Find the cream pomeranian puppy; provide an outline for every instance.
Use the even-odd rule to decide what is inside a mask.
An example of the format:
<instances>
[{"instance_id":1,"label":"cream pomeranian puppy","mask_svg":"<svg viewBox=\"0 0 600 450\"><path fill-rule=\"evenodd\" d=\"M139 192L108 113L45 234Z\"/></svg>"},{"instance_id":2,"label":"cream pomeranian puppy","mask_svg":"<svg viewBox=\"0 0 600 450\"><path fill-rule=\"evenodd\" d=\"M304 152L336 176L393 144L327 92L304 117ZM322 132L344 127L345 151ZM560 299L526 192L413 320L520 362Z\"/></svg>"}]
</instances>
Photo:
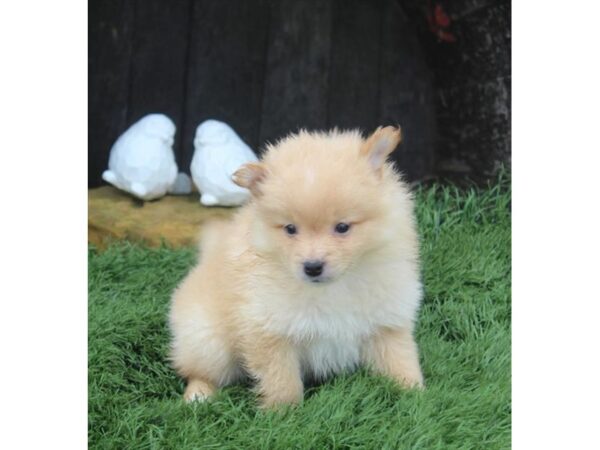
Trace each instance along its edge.
<instances>
[{"instance_id":1,"label":"cream pomeranian puppy","mask_svg":"<svg viewBox=\"0 0 600 450\"><path fill-rule=\"evenodd\" d=\"M364 364L408 387L423 387L423 382L413 330L422 292L419 270L418 243L411 194L386 159L401 140L400 128L378 128L366 141L358 131L298 132L268 147L261 162L245 164L233 176L234 181L252 192L251 201L239 210L231 222L222 222L207 229L202 239L200 262L174 292L170 314L173 365L187 382L184 398L188 401L207 399L219 388L249 376L255 380L264 408L296 403L303 399L303 380L324 378Z\"/></svg>"}]
</instances>

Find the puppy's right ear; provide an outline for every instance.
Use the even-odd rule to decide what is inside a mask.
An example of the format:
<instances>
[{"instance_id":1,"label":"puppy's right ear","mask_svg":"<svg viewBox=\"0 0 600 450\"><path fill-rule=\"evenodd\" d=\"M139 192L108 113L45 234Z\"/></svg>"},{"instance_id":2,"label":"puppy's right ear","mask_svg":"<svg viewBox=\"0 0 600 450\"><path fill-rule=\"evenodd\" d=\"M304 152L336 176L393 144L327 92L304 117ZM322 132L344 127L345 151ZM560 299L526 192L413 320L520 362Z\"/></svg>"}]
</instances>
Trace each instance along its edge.
<instances>
[{"instance_id":1,"label":"puppy's right ear","mask_svg":"<svg viewBox=\"0 0 600 450\"><path fill-rule=\"evenodd\" d=\"M266 169L262 163L246 163L239 168L232 176L232 181L239 186L249 189L254 196L259 196L261 192L260 189L260 185L266 175Z\"/></svg>"},{"instance_id":2,"label":"puppy's right ear","mask_svg":"<svg viewBox=\"0 0 600 450\"><path fill-rule=\"evenodd\" d=\"M402 135L400 127L388 126L384 128L380 126L364 143L360 150L360 154L368 158L368 160L374 170L380 174L383 166L387 158L396 148L402 139Z\"/></svg>"}]
</instances>

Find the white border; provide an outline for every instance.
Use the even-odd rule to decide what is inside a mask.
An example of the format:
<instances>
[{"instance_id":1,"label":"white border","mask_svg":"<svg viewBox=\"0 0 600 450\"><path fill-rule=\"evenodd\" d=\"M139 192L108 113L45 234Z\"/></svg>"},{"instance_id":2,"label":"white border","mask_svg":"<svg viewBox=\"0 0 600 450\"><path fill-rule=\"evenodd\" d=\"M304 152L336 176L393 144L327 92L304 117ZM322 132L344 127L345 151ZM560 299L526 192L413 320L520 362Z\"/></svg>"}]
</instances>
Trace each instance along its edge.
<instances>
[{"instance_id":1,"label":"white border","mask_svg":"<svg viewBox=\"0 0 600 450\"><path fill-rule=\"evenodd\" d=\"M597 2L571 1L513 2L513 19L513 242L513 445L515 449L571 449L600 448L597 430L599 422L599 347L598 330L600 295L596 284L599 277L600 192L598 188L600 147L599 42L598 36L600 8Z\"/></svg>"},{"instance_id":2,"label":"white border","mask_svg":"<svg viewBox=\"0 0 600 450\"><path fill-rule=\"evenodd\" d=\"M2 198L1 240L0 325L1 365L0 402L3 413L0 437L0 448L87 448L87 442L87 150L87 5L84 0L67 1L6 1L0 5L0 53L2 60L0 74L0 99L2 134L0 153L0 178Z\"/></svg>"},{"instance_id":3,"label":"white border","mask_svg":"<svg viewBox=\"0 0 600 450\"><path fill-rule=\"evenodd\" d=\"M513 445L515 449L550 448L598 448L599 366L598 310L599 231L600 77L598 62L600 8L596 2L572 1L515 2L513 13L513 313ZM87 444L87 287L86 283L87 63L87 3L82 0L56 2L3 2L0 8L0 92L3 136L0 154L2 205L1 233L0 332L2 377L0 396L4 413L0 448L84 448Z\"/></svg>"}]
</instances>

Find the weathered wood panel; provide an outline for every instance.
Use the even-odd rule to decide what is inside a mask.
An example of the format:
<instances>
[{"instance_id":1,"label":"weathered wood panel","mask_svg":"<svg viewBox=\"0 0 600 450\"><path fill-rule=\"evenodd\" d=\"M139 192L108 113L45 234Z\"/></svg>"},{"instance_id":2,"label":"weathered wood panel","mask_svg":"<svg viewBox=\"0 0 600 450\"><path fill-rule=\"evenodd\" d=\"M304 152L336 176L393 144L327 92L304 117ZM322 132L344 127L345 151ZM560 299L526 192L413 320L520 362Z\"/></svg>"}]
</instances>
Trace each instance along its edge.
<instances>
[{"instance_id":1,"label":"weathered wood panel","mask_svg":"<svg viewBox=\"0 0 600 450\"><path fill-rule=\"evenodd\" d=\"M430 38L424 40L423 44L425 52L428 56L427 61L431 68L436 74L436 84L441 88L445 88L490 80L503 76L509 76L511 68L510 3L503 0L491 5L476 5L470 4L462 9L457 10L458 5L449 2L447 13L451 18L450 29L457 41L450 43L442 42L435 38L431 33L427 32Z\"/></svg>"},{"instance_id":2,"label":"weathered wood panel","mask_svg":"<svg viewBox=\"0 0 600 450\"><path fill-rule=\"evenodd\" d=\"M115 139L125 126L127 115L127 103L129 84L129 64L131 52L131 35L133 28L133 3L119 0L104 0L89 3L88 77L88 186L98 186L102 183L101 174L107 168L109 151Z\"/></svg>"},{"instance_id":3,"label":"weathered wood panel","mask_svg":"<svg viewBox=\"0 0 600 450\"><path fill-rule=\"evenodd\" d=\"M300 128L321 129L327 127L327 101L333 0L272 0L266 72L260 129L260 142L272 141Z\"/></svg>"},{"instance_id":4,"label":"weathered wood panel","mask_svg":"<svg viewBox=\"0 0 600 450\"><path fill-rule=\"evenodd\" d=\"M189 0L178 0L167 3L163 0L136 0L131 67L131 87L128 112L128 126L143 116L150 113L163 113L170 117L177 127L174 146L178 162L181 158L183 111L187 49L190 20L191 4Z\"/></svg>"},{"instance_id":5,"label":"weathered wood panel","mask_svg":"<svg viewBox=\"0 0 600 450\"><path fill-rule=\"evenodd\" d=\"M183 130L183 156L181 160L182 167L188 171L193 152L193 140L196 127L201 121L211 118L224 121L231 125L246 143L256 150L259 144L259 130L261 113L269 15L269 5L266 0L247 1L243 0L216 1L211 0L198 0L193 2L192 23L185 102L185 122Z\"/></svg>"},{"instance_id":6,"label":"weathered wood panel","mask_svg":"<svg viewBox=\"0 0 600 450\"><path fill-rule=\"evenodd\" d=\"M484 181L494 176L500 164L510 165L511 139L510 123L511 59L511 5L509 0L439 0L428 5L439 4L450 19L448 30L455 38L454 42L440 41L429 28L426 18L428 4L419 0L399 0L417 29L417 34L432 73L436 90L435 110L438 122L438 139L436 143L436 163L434 172L456 178L467 176L478 181Z\"/></svg>"},{"instance_id":7,"label":"weathered wood panel","mask_svg":"<svg viewBox=\"0 0 600 450\"><path fill-rule=\"evenodd\" d=\"M328 89L328 96L327 127L360 128L369 133L378 125L380 85L379 81L382 37L381 24L383 17L383 0L335 0L334 9Z\"/></svg>"},{"instance_id":8,"label":"weathered wood panel","mask_svg":"<svg viewBox=\"0 0 600 450\"><path fill-rule=\"evenodd\" d=\"M510 163L510 104L511 82L510 77L502 77L492 80L439 90L437 101L437 106L440 135L440 143L438 155L438 170L456 175L466 175L477 180L483 180L493 175L499 162Z\"/></svg>"},{"instance_id":9,"label":"weathered wood panel","mask_svg":"<svg viewBox=\"0 0 600 450\"><path fill-rule=\"evenodd\" d=\"M469 4L467 10L458 16L452 27L458 39L446 52L440 52L434 66L438 91L436 108L438 115L440 138L438 153L438 171L466 175L477 180L483 180L494 175L500 163L510 165L511 153L510 96L511 90L511 59L510 2L502 1L493 4Z\"/></svg>"}]
</instances>

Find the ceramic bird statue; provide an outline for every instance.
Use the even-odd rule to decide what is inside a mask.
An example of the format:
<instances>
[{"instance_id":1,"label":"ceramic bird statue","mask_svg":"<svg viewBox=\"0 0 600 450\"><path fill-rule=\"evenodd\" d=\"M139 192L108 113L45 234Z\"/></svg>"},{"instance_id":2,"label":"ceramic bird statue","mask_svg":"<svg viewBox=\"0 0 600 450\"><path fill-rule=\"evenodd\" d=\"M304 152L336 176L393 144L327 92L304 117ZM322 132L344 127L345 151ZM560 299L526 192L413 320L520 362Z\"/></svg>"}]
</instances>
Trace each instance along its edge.
<instances>
[{"instance_id":1,"label":"ceramic bird statue","mask_svg":"<svg viewBox=\"0 0 600 450\"><path fill-rule=\"evenodd\" d=\"M245 144L230 126L225 123L215 120L206 120L199 125L196 131L194 142L195 149L191 164L191 174L194 182L201 194L200 201L203 205L237 206L246 202L250 195L248 190L233 183L231 177L244 163L257 161L257 157L249 146Z\"/></svg>"},{"instance_id":2,"label":"ceramic bird statue","mask_svg":"<svg viewBox=\"0 0 600 450\"><path fill-rule=\"evenodd\" d=\"M108 167L102 176L105 181L143 200L151 200L164 196L167 192L182 193L191 193L191 182L185 174L178 174L174 154L172 147L176 128L174 124L167 116L160 114L151 114L145 116L135 123L120 136L111 148Z\"/></svg>"}]
</instances>

